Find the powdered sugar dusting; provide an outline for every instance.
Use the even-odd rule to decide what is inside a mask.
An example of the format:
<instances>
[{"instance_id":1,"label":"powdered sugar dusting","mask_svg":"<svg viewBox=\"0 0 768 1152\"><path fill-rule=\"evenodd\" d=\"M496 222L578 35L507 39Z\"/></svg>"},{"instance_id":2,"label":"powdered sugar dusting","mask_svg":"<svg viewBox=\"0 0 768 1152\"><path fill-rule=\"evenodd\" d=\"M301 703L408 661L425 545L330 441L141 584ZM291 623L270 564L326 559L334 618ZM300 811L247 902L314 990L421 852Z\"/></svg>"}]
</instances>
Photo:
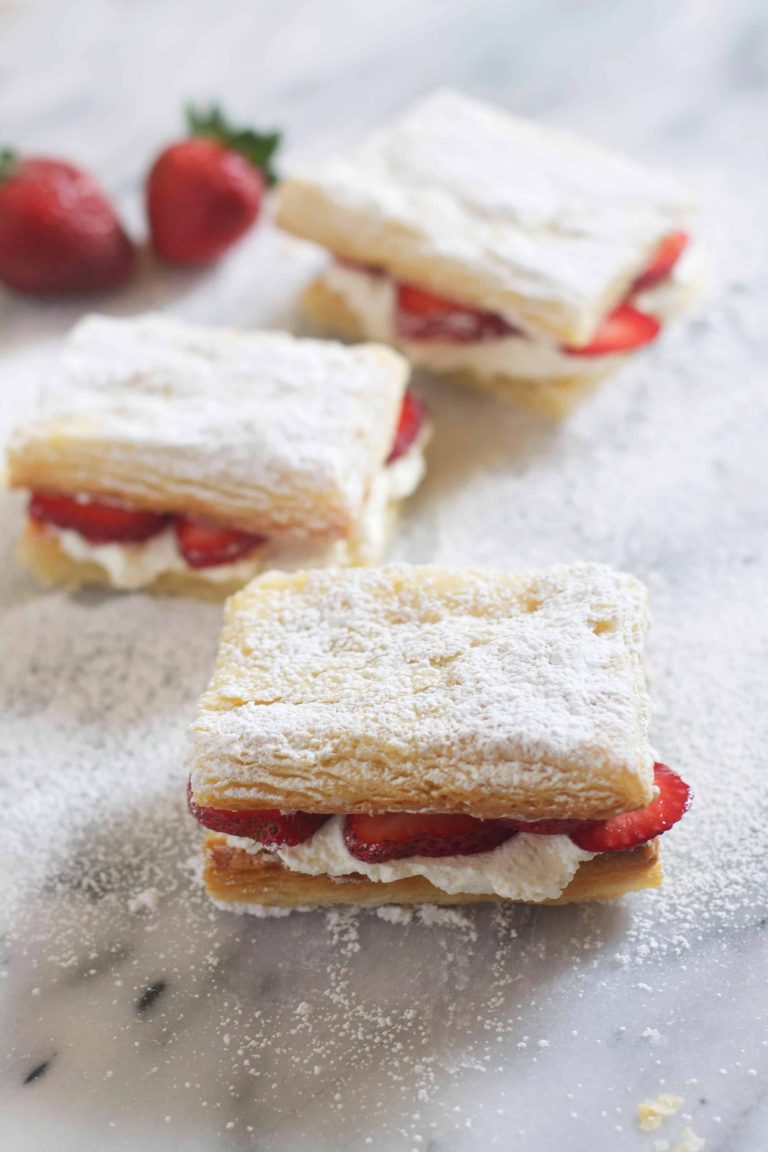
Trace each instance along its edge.
<instances>
[{"instance_id":1,"label":"powdered sugar dusting","mask_svg":"<svg viewBox=\"0 0 768 1152\"><path fill-rule=\"evenodd\" d=\"M432 287L446 295L506 314L533 332L549 333L553 309L559 309L584 338L643 268L662 236L682 226L691 208L690 196L673 180L551 127L519 119L455 92L441 91L426 97L395 124L370 136L354 154L296 170L297 189L307 188L329 202L363 238L359 259L381 264L405 280L415 257L434 263ZM332 247L333 230L326 236L302 211L303 203L290 184L283 192L283 214L294 229ZM389 248L383 237L387 228L408 234L407 249Z\"/></svg>"},{"instance_id":2,"label":"powdered sugar dusting","mask_svg":"<svg viewBox=\"0 0 768 1152\"><path fill-rule=\"evenodd\" d=\"M440 809L527 818L605 815L650 798L652 755L647 736L649 706L640 657L646 620L644 589L631 577L600 566L577 565L516 574L458 573L428 567L266 576L230 601L217 671L193 727L192 787L201 804L246 797L253 806L350 811L350 799L384 810ZM634 794L625 777L634 777Z\"/></svg>"},{"instance_id":3,"label":"powdered sugar dusting","mask_svg":"<svg viewBox=\"0 0 768 1152\"><path fill-rule=\"evenodd\" d=\"M350 349L329 341L299 340L285 333L240 331L194 326L154 314L127 320L93 315L77 324L60 357L47 370L48 383L39 415L19 429L11 444L12 476L24 485L28 472L54 478L65 463L73 490L105 492L165 510L187 509L191 497L215 520L256 532L263 528L301 535L340 535L356 523L369 490L391 447L408 372L405 362L392 351L370 345Z\"/></svg>"},{"instance_id":4,"label":"powdered sugar dusting","mask_svg":"<svg viewBox=\"0 0 768 1152\"><path fill-rule=\"evenodd\" d=\"M633 572L648 586L654 621L647 652L652 678L654 746L696 789L693 810L662 842L666 884L658 891L595 907L461 909L469 928L384 920L379 913L252 919L212 909L199 884L199 831L184 810L184 735L215 658L221 613L209 605L123 596L41 594L13 561L24 501L12 495L0 500L0 709L3 992L0 1141L21 1152L259 1148L265 1152L464 1152L487 1149L654 1152L655 1142L706 1139L706 1149L751 1152L764 1144L768 1045L765 1022L767 820L764 816L768 639L765 629L765 429L768 419L763 150L754 148L765 122L759 51L761 22L735 7L684 3L630 17L630 6L529 5L531 28L511 45L506 6L405 5L400 26L391 6L371 6L364 21L350 21L345 59L338 19L297 44L295 17L276 11L264 63L290 38L295 51L278 57L282 95L292 88L296 143L338 144L318 128L382 119L391 105L412 99L415 70L381 68L383 45L394 43L406 60L444 62L472 81L627 147L688 164L691 187L728 190L707 221L725 233L718 299L609 384L559 430L470 394L422 382L436 425L427 483L407 511L392 559L516 569L588 559ZM201 321L284 317L310 264L307 252L263 227L209 278L150 279L147 295ZM66 57L57 95L79 153L81 128L71 83L94 43L111 60L168 61L146 34L156 6L124 6L114 35L81 4L77 53L41 34L50 15L41 8L27 52L12 60L17 38L9 21L3 45L8 116L43 96L42 70ZM2 429L21 413L43 356L21 346L30 335L49 344L69 325L76 305L50 309L2 298L5 384ZM253 55L236 43L246 21L212 19L229 68L242 68L244 102L261 97ZM664 1093L685 1097L684 1109L653 1134L637 1131L636 1104ZM88 105L88 123L104 125L137 95L133 85L103 105ZM136 174L150 153L144 136L133 151L120 140L109 156ZM201 55L177 62L194 93ZM153 887L162 894L156 911L129 908ZM145 307L142 288L114 307ZM39 141L59 139L39 116Z\"/></svg>"},{"instance_id":5,"label":"powdered sugar dusting","mask_svg":"<svg viewBox=\"0 0 768 1152\"><path fill-rule=\"evenodd\" d=\"M699 1133L727 1090L750 1083L749 1068L763 1069L764 1052L745 1030L723 1036L723 965L739 962L729 942L759 940L767 827L756 809L764 745L757 705L766 691L765 634L754 616L763 581L755 535L758 489L740 484L744 459L761 459L757 392L731 388L724 418L717 348L732 332L732 295L698 329L704 372L689 386L682 342L659 354L664 389L631 373L555 437L542 424L442 386L431 393L436 428L430 480L405 520L397 552L415 559L530 566L599 555L638 573L649 586L654 623L650 636L654 746L695 786L695 807L664 841L665 888L609 906L316 913L262 920L212 909L199 886L199 831L183 810L185 731L213 665L220 627L219 611L207 605L133 597L41 595L14 565L11 550L21 519L20 501L8 497L3 506L2 754L14 771L4 790L3 905L22 900L10 923L11 991L16 1013L28 1023L44 1012L43 1026L8 1031L19 1078L56 1051L68 1062L64 1011L93 1030L79 1076L93 1076L108 1115L126 1123L125 1084L139 1086L152 1119L184 1116L205 1130L280 1128L299 1092L304 1102L294 1144L325 1148L362 1145L367 1135L424 1136L527 1129L518 1099L532 1109L543 1090L562 1130L596 1134L597 1146L634 1131L637 1101L667 1091L685 1096L693 1118L668 1129L672 1147L683 1124ZM683 481L678 414L684 409L699 459L718 458L723 475L699 470L692 490ZM704 1047L689 1043L681 984L709 990L695 999L696 1025L721 1036L713 1065ZM739 972L750 1019L761 994L762 968L746 960ZM579 1070L587 1056L614 1088L594 1105ZM742 501L719 504L724 482ZM291 1101L270 1085L291 1082ZM134 1005L157 995L139 1016Z\"/></svg>"}]
</instances>

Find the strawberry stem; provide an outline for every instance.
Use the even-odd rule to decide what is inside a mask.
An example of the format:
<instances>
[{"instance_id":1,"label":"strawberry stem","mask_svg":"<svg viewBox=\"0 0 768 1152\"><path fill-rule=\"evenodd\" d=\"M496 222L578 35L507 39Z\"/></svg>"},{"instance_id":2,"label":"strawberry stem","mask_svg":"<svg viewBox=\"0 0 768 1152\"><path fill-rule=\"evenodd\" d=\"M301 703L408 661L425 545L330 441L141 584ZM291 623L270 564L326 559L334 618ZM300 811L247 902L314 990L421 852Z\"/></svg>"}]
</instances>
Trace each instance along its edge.
<instances>
[{"instance_id":1,"label":"strawberry stem","mask_svg":"<svg viewBox=\"0 0 768 1152\"><path fill-rule=\"evenodd\" d=\"M0 148L0 180L6 180L12 175L17 163L17 155L9 148Z\"/></svg>"},{"instance_id":2,"label":"strawberry stem","mask_svg":"<svg viewBox=\"0 0 768 1152\"><path fill-rule=\"evenodd\" d=\"M189 133L193 135L212 138L243 155L252 165L260 169L271 186L277 181L277 175L272 162L281 140L280 132L259 133L249 129L235 129L230 126L217 105L211 105L208 111L204 112L191 106L186 107L186 116Z\"/></svg>"}]
</instances>

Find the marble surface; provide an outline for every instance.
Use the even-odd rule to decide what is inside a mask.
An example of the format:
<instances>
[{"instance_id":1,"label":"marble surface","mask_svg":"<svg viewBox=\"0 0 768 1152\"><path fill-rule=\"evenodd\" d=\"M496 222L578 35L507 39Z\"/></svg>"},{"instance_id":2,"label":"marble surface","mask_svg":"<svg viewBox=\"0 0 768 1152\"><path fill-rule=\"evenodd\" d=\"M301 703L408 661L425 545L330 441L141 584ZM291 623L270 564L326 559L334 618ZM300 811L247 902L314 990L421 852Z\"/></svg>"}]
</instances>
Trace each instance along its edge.
<instances>
[{"instance_id":1,"label":"marble surface","mask_svg":"<svg viewBox=\"0 0 768 1152\"><path fill-rule=\"evenodd\" d=\"M293 154L323 154L437 84L453 84L524 113L546 117L677 171L697 189L715 270L707 304L558 427L422 378L437 423L428 481L406 515L393 556L422 561L518 566L587 557L629 568L649 583L655 620L650 648L657 748L694 783L696 808L665 843L665 889L592 908L481 910L394 923L373 914L310 914L274 920L233 917L206 905L196 875L197 830L184 814L184 732L214 656L220 613L211 605L96 594L41 593L13 562L24 502L11 494L0 499L0 769L3 1016L0 1049L0 1146L19 1152L262 1150L266 1152L537 1150L676 1149L687 1126L714 1152L755 1152L768 1146L766 751L766 259L768 15L758 0L477 1L392 0L364 6L351 0L152 0L19 4L0 3L0 140L79 159L97 170L141 236L140 173L155 149L175 133L183 100L216 96L238 117L284 128ZM187 275L145 265L139 282L103 305L114 314L159 307L199 321L297 326L294 297L317 257L265 225L213 273ZM38 305L0 294L0 430L2 437L30 406L47 360L83 305ZM685 1098L679 1112L650 1134L637 1127L637 1103L663 1091Z\"/></svg>"}]
</instances>

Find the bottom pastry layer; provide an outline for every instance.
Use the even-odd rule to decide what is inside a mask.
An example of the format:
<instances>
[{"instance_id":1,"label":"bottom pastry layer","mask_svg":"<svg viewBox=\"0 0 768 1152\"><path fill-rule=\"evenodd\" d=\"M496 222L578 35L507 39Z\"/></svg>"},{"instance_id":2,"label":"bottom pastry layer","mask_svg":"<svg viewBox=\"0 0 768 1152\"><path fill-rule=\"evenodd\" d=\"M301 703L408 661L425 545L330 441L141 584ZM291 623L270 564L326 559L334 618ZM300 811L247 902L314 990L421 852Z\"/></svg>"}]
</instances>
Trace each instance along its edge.
<instances>
[{"instance_id":1,"label":"bottom pastry layer","mask_svg":"<svg viewBox=\"0 0 768 1152\"><path fill-rule=\"evenodd\" d=\"M19 559L45 587L61 586L78 587L86 586L123 587L114 582L104 566L94 561L74 558L67 553L55 534L30 523L26 527L19 546ZM237 591L247 582L269 568L281 568L277 559L272 554L266 563L254 560L252 568L246 575L242 575L243 561L237 564L237 574L233 578L212 580L205 575L206 571L191 568L163 572L146 584L136 585L134 589L159 595L191 596L206 600L220 601ZM343 566L370 566L379 561L397 520L398 504L391 501L382 511L382 518L376 537L349 541L340 554L331 561L323 551L323 566L333 563ZM301 567L313 567L310 559L306 557Z\"/></svg>"},{"instance_id":2,"label":"bottom pastry layer","mask_svg":"<svg viewBox=\"0 0 768 1152\"><path fill-rule=\"evenodd\" d=\"M236 910L247 910L247 906L281 908L330 907L340 905L364 906L433 904L452 905L503 901L498 895L449 894L437 888L424 878L418 876L387 883L378 883L357 875L336 878L324 875L309 875L289 870L277 859L264 852L254 854L232 846L223 835L208 833L204 842L204 883L209 896L218 903L230 905ZM654 840L635 849L599 855L581 865L572 880L558 898L542 903L555 904L611 899L636 890L658 887L663 879L658 842Z\"/></svg>"},{"instance_id":3,"label":"bottom pastry layer","mask_svg":"<svg viewBox=\"0 0 768 1152\"><path fill-rule=\"evenodd\" d=\"M438 373L460 384L496 394L504 399L555 418L563 418L604 379L615 370L615 357L607 357L606 369L594 368L588 373L574 371L573 375L531 379L504 374L484 375L464 369ZM324 333L357 341L370 338L359 318L351 309L341 294L334 292L321 278L307 287L302 300L304 310L315 327Z\"/></svg>"}]
</instances>

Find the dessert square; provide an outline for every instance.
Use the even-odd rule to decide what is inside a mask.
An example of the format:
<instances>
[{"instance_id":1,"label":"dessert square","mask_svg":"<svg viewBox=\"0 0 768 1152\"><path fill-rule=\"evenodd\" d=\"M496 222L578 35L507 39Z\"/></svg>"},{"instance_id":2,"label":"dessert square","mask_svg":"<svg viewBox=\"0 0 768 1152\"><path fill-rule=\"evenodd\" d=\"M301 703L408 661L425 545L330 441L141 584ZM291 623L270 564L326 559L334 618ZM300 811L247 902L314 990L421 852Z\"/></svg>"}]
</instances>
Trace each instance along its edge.
<instances>
[{"instance_id":1,"label":"dessert square","mask_svg":"<svg viewBox=\"0 0 768 1152\"><path fill-rule=\"evenodd\" d=\"M184 590L199 583L223 592L240 586L265 567L364 562L377 559L386 536L386 522L395 504L420 482L424 429L392 460L409 375L405 360L387 348L368 345L353 348L276 333L204 328L153 315L125 320L91 316L75 327L53 373L39 414L13 436L9 451L10 483L33 492L24 550L39 574L55 582L103 582L125 587L158 585Z\"/></svg>"},{"instance_id":2,"label":"dessert square","mask_svg":"<svg viewBox=\"0 0 768 1152\"><path fill-rule=\"evenodd\" d=\"M334 903L463 902L475 899L542 901L599 898L659 882L655 836L678 820L688 802L687 785L654 757L648 740L649 704L641 656L647 620L644 588L634 578L602 566L576 564L533 572L505 573L406 566L264 575L229 600L216 670L191 730L189 809L206 828L206 885L215 900L291 907Z\"/></svg>"},{"instance_id":3,"label":"dessert square","mask_svg":"<svg viewBox=\"0 0 768 1152\"><path fill-rule=\"evenodd\" d=\"M394 124L373 134L349 155L295 170L279 191L277 219L285 229L328 248L337 259L308 291L304 305L318 327L356 338L362 335L401 347L413 362L560 415L635 349L657 338L663 321L682 309L694 295L701 265L689 243L691 197L675 180L550 126L527 121L452 91L438 91L421 101Z\"/></svg>"}]
</instances>

